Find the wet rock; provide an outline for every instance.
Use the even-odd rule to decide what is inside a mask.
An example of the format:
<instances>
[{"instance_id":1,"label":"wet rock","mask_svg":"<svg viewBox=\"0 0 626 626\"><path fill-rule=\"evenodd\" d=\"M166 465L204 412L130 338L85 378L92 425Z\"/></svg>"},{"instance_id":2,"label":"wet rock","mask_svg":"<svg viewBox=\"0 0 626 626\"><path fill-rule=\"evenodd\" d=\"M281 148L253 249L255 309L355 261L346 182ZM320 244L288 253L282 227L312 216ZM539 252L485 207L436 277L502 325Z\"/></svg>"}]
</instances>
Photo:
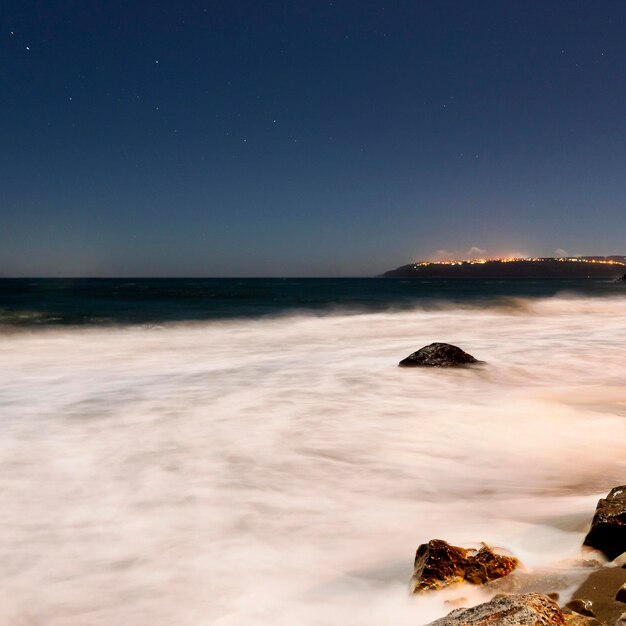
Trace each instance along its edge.
<instances>
[{"instance_id":1,"label":"wet rock","mask_svg":"<svg viewBox=\"0 0 626 626\"><path fill-rule=\"evenodd\" d=\"M510 595L501 597L468 609L457 609L446 616L434 622L428 626L493 626L497 624L497 626L565 626L565 619L558 605L545 595L534 593L521 595Z\"/></svg>"},{"instance_id":2,"label":"wet rock","mask_svg":"<svg viewBox=\"0 0 626 626\"><path fill-rule=\"evenodd\" d=\"M420 591L437 589L450 584L465 581L469 583L479 585L505 576L514 570L519 563L516 558L498 554L485 545L478 551L451 545L444 541L435 539L420 545L416 553L412 581L412 591L415 593Z\"/></svg>"},{"instance_id":3,"label":"wet rock","mask_svg":"<svg viewBox=\"0 0 626 626\"><path fill-rule=\"evenodd\" d=\"M613 488L606 498L599 500L590 530L585 539L583 544L599 550L605 554L610 561L626 551L626 485Z\"/></svg>"},{"instance_id":4,"label":"wet rock","mask_svg":"<svg viewBox=\"0 0 626 626\"><path fill-rule=\"evenodd\" d=\"M575 598L566 604L566 607L570 609L574 612L584 616L595 617L593 610L593 604L591 600Z\"/></svg>"},{"instance_id":5,"label":"wet rock","mask_svg":"<svg viewBox=\"0 0 626 626\"><path fill-rule=\"evenodd\" d=\"M411 354L399 363L399 367L458 367L481 363L473 356L465 352L460 347L445 343L432 343Z\"/></svg>"}]
</instances>

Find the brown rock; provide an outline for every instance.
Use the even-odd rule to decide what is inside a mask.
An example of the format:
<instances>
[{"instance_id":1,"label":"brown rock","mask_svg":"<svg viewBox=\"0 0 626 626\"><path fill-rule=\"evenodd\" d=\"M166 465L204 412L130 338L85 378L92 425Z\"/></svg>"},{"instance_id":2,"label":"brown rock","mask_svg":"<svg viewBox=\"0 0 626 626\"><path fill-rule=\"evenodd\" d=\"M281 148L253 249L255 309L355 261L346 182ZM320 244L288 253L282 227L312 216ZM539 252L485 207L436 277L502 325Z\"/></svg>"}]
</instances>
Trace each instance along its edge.
<instances>
[{"instance_id":1,"label":"brown rock","mask_svg":"<svg viewBox=\"0 0 626 626\"><path fill-rule=\"evenodd\" d=\"M416 553L412 581L412 589L414 593L420 591L437 589L450 584L463 581L473 584L483 584L502 577L512 572L519 563L516 558L497 554L485 545L478 551L453 546L442 540L432 540L425 544L420 545Z\"/></svg>"},{"instance_id":2,"label":"brown rock","mask_svg":"<svg viewBox=\"0 0 626 626\"><path fill-rule=\"evenodd\" d=\"M609 560L614 559L626 551L626 484L612 489L607 497L599 500L590 530L585 539L583 544L599 550L605 554Z\"/></svg>"},{"instance_id":3,"label":"brown rock","mask_svg":"<svg viewBox=\"0 0 626 626\"><path fill-rule=\"evenodd\" d=\"M545 595L534 593L529 594L503 596L480 605L467 609L458 609L452 612L445 617L433 622L428 626L565 626L565 619L558 605Z\"/></svg>"}]
</instances>

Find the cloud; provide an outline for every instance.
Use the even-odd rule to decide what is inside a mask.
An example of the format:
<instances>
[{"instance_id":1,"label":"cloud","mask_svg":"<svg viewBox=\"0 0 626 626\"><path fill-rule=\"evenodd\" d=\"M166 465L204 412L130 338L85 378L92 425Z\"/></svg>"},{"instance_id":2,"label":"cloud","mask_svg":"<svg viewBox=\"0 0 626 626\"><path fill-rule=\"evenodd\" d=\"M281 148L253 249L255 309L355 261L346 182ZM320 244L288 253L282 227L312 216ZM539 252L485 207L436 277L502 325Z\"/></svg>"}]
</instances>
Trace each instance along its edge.
<instances>
[{"instance_id":1,"label":"cloud","mask_svg":"<svg viewBox=\"0 0 626 626\"><path fill-rule=\"evenodd\" d=\"M487 251L476 246L472 246L470 249L465 252L465 257L469 259L484 258L484 256Z\"/></svg>"},{"instance_id":2,"label":"cloud","mask_svg":"<svg viewBox=\"0 0 626 626\"><path fill-rule=\"evenodd\" d=\"M560 257L565 257L569 256L567 252L563 249L559 248L554 251L554 253L555 257L559 258Z\"/></svg>"},{"instance_id":3,"label":"cloud","mask_svg":"<svg viewBox=\"0 0 626 626\"><path fill-rule=\"evenodd\" d=\"M476 246L473 246L469 249L462 253L445 249L441 249L437 250L429 256L428 260L433 261L455 260L466 259L472 259L485 258L485 254L487 251Z\"/></svg>"},{"instance_id":4,"label":"cloud","mask_svg":"<svg viewBox=\"0 0 626 626\"><path fill-rule=\"evenodd\" d=\"M430 259L431 260L439 261L455 259L456 255L455 253L444 249L441 249L434 252Z\"/></svg>"}]
</instances>

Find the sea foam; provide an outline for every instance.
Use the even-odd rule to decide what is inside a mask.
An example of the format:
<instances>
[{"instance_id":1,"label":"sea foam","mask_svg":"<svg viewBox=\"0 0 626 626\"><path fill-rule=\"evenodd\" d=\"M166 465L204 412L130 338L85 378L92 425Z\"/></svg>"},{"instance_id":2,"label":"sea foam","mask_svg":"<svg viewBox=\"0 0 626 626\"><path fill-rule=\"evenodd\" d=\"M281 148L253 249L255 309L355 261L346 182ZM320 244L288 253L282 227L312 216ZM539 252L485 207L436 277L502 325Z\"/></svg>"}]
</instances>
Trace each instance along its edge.
<instances>
[{"instance_id":1,"label":"sea foam","mask_svg":"<svg viewBox=\"0 0 626 626\"><path fill-rule=\"evenodd\" d=\"M332 626L419 626L451 610L443 601L461 595L476 603L487 597L479 590L408 596L413 554L419 543L438 537L463 546L482 541L511 550L530 569L557 567L577 557L598 497L624 480L626 432L626 298L552 298L488 307L419 309L399 312L286 316L278 318L142 327L55 329L1 335L0 387L0 624L99 625ZM463 370L400 369L397 361L433 340L452 342L488 364Z\"/></svg>"}]
</instances>

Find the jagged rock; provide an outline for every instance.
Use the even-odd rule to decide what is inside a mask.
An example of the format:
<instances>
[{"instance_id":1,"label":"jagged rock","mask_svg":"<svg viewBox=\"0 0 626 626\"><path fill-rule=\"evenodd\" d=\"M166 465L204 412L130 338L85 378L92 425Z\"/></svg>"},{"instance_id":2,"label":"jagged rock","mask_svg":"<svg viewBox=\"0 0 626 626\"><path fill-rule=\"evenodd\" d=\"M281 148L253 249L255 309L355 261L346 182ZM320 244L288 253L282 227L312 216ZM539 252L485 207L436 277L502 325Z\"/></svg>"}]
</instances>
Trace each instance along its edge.
<instances>
[{"instance_id":1,"label":"jagged rock","mask_svg":"<svg viewBox=\"0 0 626 626\"><path fill-rule=\"evenodd\" d=\"M498 598L468 609L456 609L445 617L433 622L428 626L565 626L565 619L558 605L547 596L537 593L531 593L522 595L510 595Z\"/></svg>"},{"instance_id":2,"label":"jagged rock","mask_svg":"<svg viewBox=\"0 0 626 626\"><path fill-rule=\"evenodd\" d=\"M440 588L453 583L464 581L473 584L483 584L502 577L512 572L519 563L516 558L498 554L485 545L478 551L450 545L446 541L435 539L419 546L416 553L412 581L412 589L414 593L421 591Z\"/></svg>"},{"instance_id":3,"label":"jagged rock","mask_svg":"<svg viewBox=\"0 0 626 626\"><path fill-rule=\"evenodd\" d=\"M590 530L585 539L583 544L599 550L605 554L610 561L626 551L626 484L612 489L607 497L599 500Z\"/></svg>"},{"instance_id":4,"label":"jagged rock","mask_svg":"<svg viewBox=\"0 0 626 626\"><path fill-rule=\"evenodd\" d=\"M482 363L473 356L465 352L460 347L445 343L432 343L411 354L399 363L399 367L456 367Z\"/></svg>"}]
</instances>

